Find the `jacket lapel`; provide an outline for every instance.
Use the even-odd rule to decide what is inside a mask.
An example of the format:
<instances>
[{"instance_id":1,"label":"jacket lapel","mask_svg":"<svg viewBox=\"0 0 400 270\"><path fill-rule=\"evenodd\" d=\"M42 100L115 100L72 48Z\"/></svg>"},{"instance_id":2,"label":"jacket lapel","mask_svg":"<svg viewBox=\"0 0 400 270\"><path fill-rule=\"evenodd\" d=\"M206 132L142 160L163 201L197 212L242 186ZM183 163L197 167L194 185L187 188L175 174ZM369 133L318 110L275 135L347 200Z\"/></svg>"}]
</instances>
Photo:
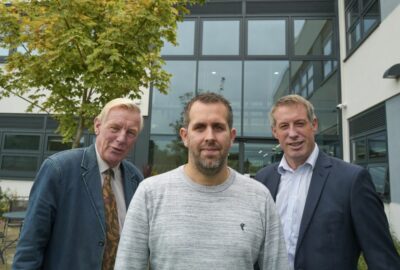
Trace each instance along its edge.
<instances>
[{"instance_id":1,"label":"jacket lapel","mask_svg":"<svg viewBox=\"0 0 400 270\"><path fill-rule=\"evenodd\" d=\"M94 145L89 146L91 147L86 148L81 162L82 178L87 194L100 224L102 230L105 235L105 220L104 205L102 193L101 178L97 161L96 153Z\"/></svg>"},{"instance_id":2,"label":"jacket lapel","mask_svg":"<svg viewBox=\"0 0 400 270\"><path fill-rule=\"evenodd\" d=\"M275 164L273 170L273 174L272 174L270 179L268 182L268 187L272 196L274 201L276 201L276 197L278 192L278 189L280 182L281 175L277 172L278 166L280 164Z\"/></svg>"},{"instance_id":3,"label":"jacket lapel","mask_svg":"<svg viewBox=\"0 0 400 270\"><path fill-rule=\"evenodd\" d=\"M316 162L313 173L306 201L301 223L299 233L299 237L297 243L296 252L301 247L302 241L311 221L319 200L324 187L328 176L330 172L331 163L328 156L321 151L320 152Z\"/></svg>"},{"instance_id":4,"label":"jacket lapel","mask_svg":"<svg viewBox=\"0 0 400 270\"><path fill-rule=\"evenodd\" d=\"M139 184L140 180L138 176L137 172L130 170L130 167L125 165L126 161L122 161L121 166L122 175L123 177L124 193L126 208L128 209L129 204L134 193Z\"/></svg>"}]
</instances>

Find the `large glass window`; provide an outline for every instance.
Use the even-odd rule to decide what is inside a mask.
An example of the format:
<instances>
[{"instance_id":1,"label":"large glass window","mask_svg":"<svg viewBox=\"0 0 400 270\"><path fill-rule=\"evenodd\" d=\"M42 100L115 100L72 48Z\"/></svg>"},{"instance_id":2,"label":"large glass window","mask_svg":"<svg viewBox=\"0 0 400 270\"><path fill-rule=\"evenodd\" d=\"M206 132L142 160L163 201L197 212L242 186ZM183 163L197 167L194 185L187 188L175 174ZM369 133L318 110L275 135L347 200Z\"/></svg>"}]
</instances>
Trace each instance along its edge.
<instances>
[{"instance_id":1,"label":"large glass window","mask_svg":"<svg viewBox=\"0 0 400 270\"><path fill-rule=\"evenodd\" d=\"M270 164L276 161L275 152L275 148L276 144L249 143L245 143L244 146L245 150L244 151L244 172L254 177L258 170L259 170L265 166Z\"/></svg>"},{"instance_id":2,"label":"large glass window","mask_svg":"<svg viewBox=\"0 0 400 270\"><path fill-rule=\"evenodd\" d=\"M383 132L379 133L368 136L367 141L368 139L368 157L369 159L373 159L386 158L387 154L387 145L386 132Z\"/></svg>"},{"instance_id":3,"label":"large glass window","mask_svg":"<svg viewBox=\"0 0 400 270\"><path fill-rule=\"evenodd\" d=\"M215 13L204 16L197 12L187 17L189 24L181 23L178 28L178 42L183 44L181 38L190 40L189 47L195 50L186 53L174 52L175 48L167 44L163 51L166 62L165 69L172 74L170 90L167 95L161 94L156 90L152 91L151 132L152 143L149 164L154 164L155 168L154 173L162 172L176 167L184 163L184 154L175 142L176 134L182 120L183 104L196 94L208 91L219 93L228 99L232 105L234 118L233 125L238 130L236 143L232 146L228 160L228 165L244 173L254 175L257 170L271 162L280 160L283 152L273 142L268 115L271 106L279 98L290 93L297 93L307 98L314 104L320 122L316 140L322 149L332 155L340 156L338 130L337 96L339 83L337 58L338 48L334 13L327 16L321 13L317 16L304 16L299 13L286 16L281 14L264 16L260 13L249 16L245 14L239 15L219 16ZM252 147L258 145L269 147L271 153L259 160L259 155Z\"/></svg>"},{"instance_id":4,"label":"large glass window","mask_svg":"<svg viewBox=\"0 0 400 270\"><path fill-rule=\"evenodd\" d=\"M228 166L238 171L240 170L240 163L239 165L240 160L239 156L240 154L239 149L239 145L238 143L234 143L230 149L228 157Z\"/></svg>"},{"instance_id":5,"label":"large glass window","mask_svg":"<svg viewBox=\"0 0 400 270\"><path fill-rule=\"evenodd\" d=\"M181 119L181 114L186 103L189 100L193 97L195 88L196 72L196 65L195 61L167 61L165 68L172 76L170 83L170 89L168 90L168 94L163 94L154 88L153 92L152 109L151 134L175 134L177 126L179 126Z\"/></svg>"},{"instance_id":6,"label":"large glass window","mask_svg":"<svg viewBox=\"0 0 400 270\"><path fill-rule=\"evenodd\" d=\"M361 41L365 39L378 25L380 21L380 9L379 0L352 0L350 1L346 1L345 13L346 13L346 24L347 44L347 48L349 54L351 52L361 44Z\"/></svg>"},{"instance_id":7,"label":"large glass window","mask_svg":"<svg viewBox=\"0 0 400 270\"><path fill-rule=\"evenodd\" d=\"M389 184L388 169L386 164L372 164L367 167L367 168L371 175L372 180L375 186L377 193L384 198L387 198L389 195L389 190L390 186Z\"/></svg>"},{"instance_id":8,"label":"large glass window","mask_svg":"<svg viewBox=\"0 0 400 270\"><path fill-rule=\"evenodd\" d=\"M361 161L366 160L366 142L365 138L359 138L361 139L352 140L352 154L353 152L352 158L352 162L357 162Z\"/></svg>"},{"instance_id":9,"label":"large glass window","mask_svg":"<svg viewBox=\"0 0 400 270\"><path fill-rule=\"evenodd\" d=\"M294 19L294 55L325 55L323 42L327 36L333 37L333 24L331 19Z\"/></svg>"},{"instance_id":10,"label":"large glass window","mask_svg":"<svg viewBox=\"0 0 400 270\"><path fill-rule=\"evenodd\" d=\"M248 55L286 55L286 20L248 20L248 43L247 45Z\"/></svg>"},{"instance_id":11,"label":"large glass window","mask_svg":"<svg viewBox=\"0 0 400 270\"><path fill-rule=\"evenodd\" d=\"M49 135L51 136L47 136L47 144L46 150L49 152L55 152L71 149L72 145L72 142L63 142L63 140L61 136L53 135ZM83 147L84 145L84 137L82 137L80 141L80 143L79 147Z\"/></svg>"},{"instance_id":12,"label":"large glass window","mask_svg":"<svg viewBox=\"0 0 400 270\"><path fill-rule=\"evenodd\" d=\"M4 155L2 156L1 165L1 170L14 171L31 172L35 172L38 168L38 157L32 156L20 156L8 155Z\"/></svg>"},{"instance_id":13,"label":"large glass window","mask_svg":"<svg viewBox=\"0 0 400 270\"><path fill-rule=\"evenodd\" d=\"M293 92L303 96L308 99L314 105L316 114L319 120L319 131L321 134L337 135L336 124L337 126L337 114L336 105L338 104L337 93L337 88L339 79L336 71L333 71L329 77L325 78L323 70L324 61L293 61L290 63L291 75L291 85Z\"/></svg>"},{"instance_id":14,"label":"large glass window","mask_svg":"<svg viewBox=\"0 0 400 270\"><path fill-rule=\"evenodd\" d=\"M242 66L240 61L200 61L199 64L198 87L198 92L206 92L208 91L218 93L222 95L230 101L232 108L234 117L233 122L234 127L237 128L239 136L241 133L241 104Z\"/></svg>"},{"instance_id":15,"label":"large glass window","mask_svg":"<svg viewBox=\"0 0 400 270\"><path fill-rule=\"evenodd\" d=\"M161 55L193 55L194 53L195 25L195 21L186 21L178 23L177 29L177 41L178 45L175 46L167 41L161 51Z\"/></svg>"},{"instance_id":16,"label":"large glass window","mask_svg":"<svg viewBox=\"0 0 400 270\"><path fill-rule=\"evenodd\" d=\"M289 87L289 61L246 61L244 68L244 95L243 136L259 136L263 137L268 136L272 136L268 116L269 111L275 101L280 97L288 93Z\"/></svg>"},{"instance_id":17,"label":"large glass window","mask_svg":"<svg viewBox=\"0 0 400 270\"><path fill-rule=\"evenodd\" d=\"M240 20L230 20L228 21L203 21L202 50L202 55L239 55L239 51L240 27Z\"/></svg>"},{"instance_id":18,"label":"large glass window","mask_svg":"<svg viewBox=\"0 0 400 270\"><path fill-rule=\"evenodd\" d=\"M39 150L40 142L40 135L26 135L10 134L6 134L4 140L4 150Z\"/></svg>"},{"instance_id":19,"label":"large glass window","mask_svg":"<svg viewBox=\"0 0 400 270\"><path fill-rule=\"evenodd\" d=\"M151 175L159 174L176 168L186 163L188 154L186 148L181 141L177 136L151 136L150 140L149 163L152 167Z\"/></svg>"},{"instance_id":20,"label":"large glass window","mask_svg":"<svg viewBox=\"0 0 400 270\"><path fill-rule=\"evenodd\" d=\"M351 139L351 158L352 162L367 168L370 173L377 192L379 193L383 200L388 201L390 200L388 164L387 143L387 136L386 131L381 131L377 132L371 132Z\"/></svg>"}]
</instances>

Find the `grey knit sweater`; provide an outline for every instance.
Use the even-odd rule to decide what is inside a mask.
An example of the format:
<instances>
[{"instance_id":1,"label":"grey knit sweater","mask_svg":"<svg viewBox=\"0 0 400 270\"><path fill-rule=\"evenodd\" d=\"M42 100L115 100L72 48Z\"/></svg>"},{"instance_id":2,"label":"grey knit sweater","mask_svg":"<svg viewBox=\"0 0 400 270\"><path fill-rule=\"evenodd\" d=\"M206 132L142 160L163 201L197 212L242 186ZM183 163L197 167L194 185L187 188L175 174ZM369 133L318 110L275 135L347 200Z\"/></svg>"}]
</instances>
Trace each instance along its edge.
<instances>
[{"instance_id":1,"label":"grey knit sweater","mask_svg":"<svg viewBox=\"0 0 400 270\"><path fill-rule=\"evenodd\" d=\"M222 184L217 186L204 186L196 184L184 174L183 165L175 170L147 179L141 183L134 196L129 207L119 245L115 270L121 270L132 269L145 270L149 261L152 270L169 269L173 270L248 269L253 269L253 264L258 261L262 270L279 270L288 269L288 261L282 232L274 203L267 189L261 184L236 172L231 169L229 178Z\"/></svg>"}]
</instances>

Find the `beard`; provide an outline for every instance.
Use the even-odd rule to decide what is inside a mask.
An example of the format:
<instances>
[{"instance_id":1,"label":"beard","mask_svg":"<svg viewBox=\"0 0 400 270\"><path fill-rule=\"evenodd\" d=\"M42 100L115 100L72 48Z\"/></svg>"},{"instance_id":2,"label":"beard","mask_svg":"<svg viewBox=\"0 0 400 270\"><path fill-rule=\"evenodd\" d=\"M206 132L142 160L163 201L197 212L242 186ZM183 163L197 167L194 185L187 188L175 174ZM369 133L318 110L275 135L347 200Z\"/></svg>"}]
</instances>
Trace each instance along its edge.
<instances>
[{"instance_id":1,"label":"beard","mask_svg":"<svg viewBox=\"0 0 400 270\"><path fill-rule=\"evenodd\" d=\"M219 173L225 166L228 154L228 150L223 150L221 154L218 156L211 158L206 158L202 157L200 152L191 152L190 155L191 155L194 162L194 164L198 171L207 176L213 176Z\"/></svg>"}]
</instances>

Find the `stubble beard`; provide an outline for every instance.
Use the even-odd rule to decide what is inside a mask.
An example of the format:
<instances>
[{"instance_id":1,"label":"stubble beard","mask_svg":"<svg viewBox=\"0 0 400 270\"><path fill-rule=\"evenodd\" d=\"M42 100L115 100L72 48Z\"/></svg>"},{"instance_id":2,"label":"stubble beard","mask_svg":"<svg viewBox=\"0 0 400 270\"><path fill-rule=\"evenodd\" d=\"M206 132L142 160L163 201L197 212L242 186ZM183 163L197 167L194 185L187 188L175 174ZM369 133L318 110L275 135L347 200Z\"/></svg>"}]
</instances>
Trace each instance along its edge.
<instances>
[{"instance_id":1,"label":"stubble beard","mask_svg":"<svg viewBox=\"0 0 400 270\"><path fill-rule=\"evenodd\" d=\"M192 156L195 162L194 163L197 169L198 170L203 174L207 176L214 176L218 174L225 166L226 159L227 157L227 153L222 153L222 155L221 156L211 160L202 158L200 155L196 155L192 153Z\"/></svg>"}]
</instances>

